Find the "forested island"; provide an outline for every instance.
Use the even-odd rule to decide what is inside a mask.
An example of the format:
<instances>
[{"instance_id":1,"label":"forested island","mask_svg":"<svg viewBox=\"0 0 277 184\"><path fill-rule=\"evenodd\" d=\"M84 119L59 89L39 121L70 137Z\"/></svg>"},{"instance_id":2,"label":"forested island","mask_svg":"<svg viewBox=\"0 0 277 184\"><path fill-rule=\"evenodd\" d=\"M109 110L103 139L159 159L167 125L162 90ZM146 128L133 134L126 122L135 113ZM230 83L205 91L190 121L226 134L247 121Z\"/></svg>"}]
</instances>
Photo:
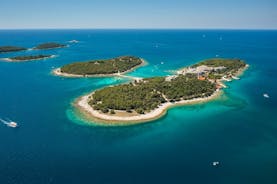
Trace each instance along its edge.
<instances>
[{"instance_id":1,"label":"forested island","mask_svg":"<svg viewBox=\"0 0 277 184\"><path fill-rule=\"evenodd\" d=\"M190 99L201 97L207 97L211 95L216 89L215 84L210 82L207 80L202 81L197 79L195 75L186 74L177 76L168 81L166 77L156 77L133 82L132 83L109 87L96 91L92 96L89 103L95 110L99 110L104 113L108 113L109 112L113 114L113 110L122 110L130 113L134 111L140 114L143 114L155 109L163 103L168 102L173 102Z\"/></svg>"},{"instance_id":2,"label":"forested island","mask_svg":"<svg viewBox=\"0 0 277 184\"><path fill-rule=\"evenodd\" d=\"M58 48L66 47L66 45L52 42L48 42L50 43L44 43L37 46L32 49L37 50L51 49ZM20 51L27 50L27 48L14 46L0 46L0 53L11 52L15 52Z\"/></svg>"},{"instance_id":3,"label":"forested island","mask_svg":"<svg viewBox=\"0 0 277 184\"><path fill-rule=\"evenodd\" d=\"M111 75L123 73L127 72L145 63L143 59L137 57L131 56L122 56L116 58L101 60L95 60L83 62L76 62L62 66L62 67L55 70L54 71L55 74L58 75L70 77L81 77L105 75Z\"/></svg>"},{"instance_id":4,"label":"forested island","mask_svg":"<svg viewBox=\"0 0 277 184\"><path fill-rule=\"evenodd\" d=\"M128 122L134 123L141 122L145 122L159 117L163 115L168 107L178 104L183 104L200 102L209 100L215 98L219 93L221 88L226 86L221 82L226 81L230 81L233 79L239 79L238 75L244 71L248 66L244 61L237 59L225 59L217 58L203 61L191 66L179 70L176 75L173 75L165 77L156 77L138 80L125 84L107 87L93 92L92 94L81 97L77 102L76 105L91 118L98 122L106 122L114 124Z\"/></svg>"},{"instance_id":5,"label":"forested island","mask_svg":"<svg viewBox=\"0 0 277 184\"><path fill-rule=\"evenodd\" d=\"M0 53L12 52L16 52L20 51L27 50L26 48L13 46L0 46Z\"/></svg>"},{"instance_id":6,"label":"forested island","mask_svg":"<svg viewBox=\"0 0 277 184\"><path fill-rule=\"evenodd\" d=\"M39 45L33 48L36 50L40 50L49 49L59 48L66 47L66 45L52 42L48 42L50 43L44 43Z\"/></svg>"},{"instance_id":7,"label":"forested island","mask_svg":"<svg viewBox=\"0 0 277 184\"><path fill-rule=\"evenodd\" d=\"M26 56L20 56L12 57L5 59L8 61L26 61L37 60L49 58L53 57L53 55L30 55Z\"/></svg>"}]
</instances>

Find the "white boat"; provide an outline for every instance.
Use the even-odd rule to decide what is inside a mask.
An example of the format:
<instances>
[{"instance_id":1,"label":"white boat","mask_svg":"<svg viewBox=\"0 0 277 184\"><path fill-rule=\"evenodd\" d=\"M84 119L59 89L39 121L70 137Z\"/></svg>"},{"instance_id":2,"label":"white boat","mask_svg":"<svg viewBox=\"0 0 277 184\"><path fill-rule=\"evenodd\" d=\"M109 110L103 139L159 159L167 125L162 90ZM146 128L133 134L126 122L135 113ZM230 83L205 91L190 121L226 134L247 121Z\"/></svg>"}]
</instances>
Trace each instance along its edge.
<instances>
[{"instance_id":1,"label":"white boat","mask_svg":"<svg viewBox=\"0 0 277 184\"><path fill-rule=\"evenodd\" d=\"M67 42L71 43L79 43L79 41L77 40L71 40Z\"/></svg>"},{"instance_id":2,"label":"white boat","mask_svg":"<svg viewBox=\"0 0 277 184\"><path fill-rule=\"evenodd\" d=\"M218 166L219 164L219 162L217 161L215 161L213 162L212 163L213 166Z\"/></svg>"},{"instance_id":3,"label":"white boat","mask_svg":"<svg viewBox=\"0 0 277 184\"><path fill-rule=\"evenodd\" d=\"M227 88L227 86L222 83L216 83L219 85L223 87L223 88Z\"/></svg>"},{"instance_id":4,"label":"white boat","mask_svg":"<svg viewBox=\"0 0 277 184\"><path fill-rule=\"evenodd\" d=\"M6 125L13 128L15 128L19 125L15 122L10 122Z\"/></svg>"},{"instance_id":5,"label":"white boat","mask_svg":"<svg viewBox=\"0 0 277 184\"><path fill-rule=\"evenodd\" d=\"M237 76L232 76L233 79L238 80L241 78L235 77Z\"/></svg>"},{"instance_id":6,"label":"white boat","mask_svg":"<svg viewBox=\"0 0 277 184\"><path fill-rule=\"evenodd\" d=\"M0 121L9 127L14 128L18 127L18 124L15 122L10 120L6 121L8 120L4 120L0 118Z\"/></svg>"},{"instance_id":7,"label":"white boat","mask_svg":"<svg viewBox=\"0 0 277 184\"><path fill-rule=\"evenodd\" d=\"M265 93L265 94L262 95L266 98L269 98L269 95Z\"/></svg>"},{"instance_id":8,"label":"white boat","mask_svg":"<svg viewBox=\"0 0 277 184\"><path fill-rule=\"evenodd\" d=\"M230 82L231 80L227 78L223 77L222 76L222 80Z\"/></svg>"}]
</instances>

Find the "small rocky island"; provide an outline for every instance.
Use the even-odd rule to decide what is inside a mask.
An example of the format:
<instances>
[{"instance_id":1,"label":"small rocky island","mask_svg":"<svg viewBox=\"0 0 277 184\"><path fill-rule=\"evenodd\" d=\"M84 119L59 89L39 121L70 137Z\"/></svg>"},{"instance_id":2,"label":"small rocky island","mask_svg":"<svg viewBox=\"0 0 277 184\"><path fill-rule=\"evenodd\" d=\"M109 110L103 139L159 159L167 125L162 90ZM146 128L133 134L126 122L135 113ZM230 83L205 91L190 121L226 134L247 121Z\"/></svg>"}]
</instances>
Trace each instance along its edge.
<instances>
[{"instance_id":1,"label":"small rocky island","mask_svg":"<svg viewBox=\"0 0 277 184\"><path fill-rule=\"evenodd\" d=\"M5 59L8 61L15 62L26 61L37 60L49 58L54 57L53 55L30 55L28 56L20 56L12 57Z\"/></svg>"},{"instance_id":2,"label":"small rocky island","mask_svg":"<svg viewBox=\"0 0 277 184\"><path fill-rule=\"evenodd\" d=\"M115 86L108 87L95 91L91 94L82 97L76 102L76 106L89 117L91 117L94 121L102 123L119 125L117 124L125 124L144 122L159 118L166 112L166 109L174 105L202 102L213 99L218 96L222 87L227 87L222 83L225 81L230 81L233 79L239 79L238 77L248 66L244 61L237 59L223 59L217 58L203 61L189 67L184 68L180 70L174 75L163 77L156 77L145 79L136 80L127 84L123 84Z\"/></svg>"},{"instance_id":3,"label":"small rocky island","mask_svg":"<svg viewBox=\"0 0 277 184\"><path fill-rule=\"evenodd\" d=\"M48 42L50 43L44 43L39 45L34 48L35 50L39 50L50 49L59 48L66 47L66 45L52 42Z\"/></svg>"},{"instance_id":4,"label":"small rocky island","mask_svg":"<svg viewBox=\"0 0 277 184\"><path fill-rule=\"evenodd\" d=\"M118 74L125 73L132 70L137 67L140 66L145 63L143 59L137 57L131 56L122 56L120 57L103 60L95 60L83 62L77 62L65 65L58 69L54 70L54 74L67 77L81 77L98 76L113 75Z\"/></svg>"},{"instance_id":5,"label":"small rocky island","mask_svg":"<svg viewBox=\"0 0 277 184\"><path fill-rule=\"evenodd\" d=\"M14 46L0 46L0 53L12 52L16 52L20 51L27 50L26 48Z\"/></svg>"}]
</instances>

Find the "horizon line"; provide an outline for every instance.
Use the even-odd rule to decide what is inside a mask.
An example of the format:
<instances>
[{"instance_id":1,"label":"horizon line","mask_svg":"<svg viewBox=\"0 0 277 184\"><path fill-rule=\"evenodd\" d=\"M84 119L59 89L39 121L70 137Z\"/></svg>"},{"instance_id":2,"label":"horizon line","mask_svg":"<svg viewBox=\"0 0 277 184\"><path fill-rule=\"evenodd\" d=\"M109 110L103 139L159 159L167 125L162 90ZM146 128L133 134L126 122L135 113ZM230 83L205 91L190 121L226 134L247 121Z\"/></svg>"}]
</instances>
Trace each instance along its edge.
<instances>
[{"instance_id":1,"label":"horizon line","mask_svg":"<svg viewBox=\"0 0 277 184\"><path fill-rule=\"evenodd\" d=\"M0 31L5 30L245 30L249 31L254 30L266 30L270 31L270 30L274 31L277 30L277 28L0 28Z\"/></svg>"}]
</instances>

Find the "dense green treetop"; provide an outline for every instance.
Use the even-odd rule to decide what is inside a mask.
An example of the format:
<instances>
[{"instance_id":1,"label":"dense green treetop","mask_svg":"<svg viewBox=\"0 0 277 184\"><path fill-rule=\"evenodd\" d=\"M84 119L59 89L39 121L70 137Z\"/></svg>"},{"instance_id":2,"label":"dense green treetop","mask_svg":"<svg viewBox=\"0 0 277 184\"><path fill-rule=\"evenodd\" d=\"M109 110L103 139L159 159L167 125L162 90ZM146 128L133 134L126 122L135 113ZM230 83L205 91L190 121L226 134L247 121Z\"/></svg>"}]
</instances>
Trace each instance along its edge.
<instances>
[{"instance_id":1,"label":"dense green treetop","mask_svg":"<svg viewBox=\"0 0 277 184\"><path fill-rule=\"evenodd\" d=\"M119 72L124 72L129 70L138 65L142 64L142 60L140 58L132 56L121 56L123 57L112 58L114 59L100 60L96 60L84 62L77 62L65 65L66 66L61 67L61 72L68 73L68 74L85 75L109 74L111 74Z\"/></svg>"},{"instance_id":2,"label":"dense green treetop","mask_svg":"<svg viewBox=\"0 0 277 184\"><path fill-rule=\"evenodd\" d=\"M44 49L50 49L64 47L67 45L51 42L47 43L44 43L39 45L34 48L35 49L41 50Z\"/></svg>"},{"instance_id":3,"label":"dense green treetop","mask_svg":"<svg viewBox=\"0 0 277 184\"><path fill-rule=\"evenodd\" d=\"M29 56L18 56L9 58L9 59L14 60L21 60L19 61L32 60L39 59L51 57L51 55L31 55Z\"/></svg>"},{"instance_id":4,"label":"dense green treetop","mask_svg":"<svg viewBox=\"0 0 277 184\"><path fill-rule=\"evenodd\" d=\"M27 50L26 48L13 46L0 46L0 53L9 52L13 52Z\"/></svg>"},{"instance_id":5,"label":"dense green treetop","mask_svg":"<svg viewBox=\"0 0 277 184\"><path fill-rule=\"evenodd\" d=\"M135 111L141 114L152 110L156 108L163 103L168 101L172 102L189 99L200 97L210 96L216 89L214 84L206 80L202 81L197 79L197 77L193 75L180 75L168 82L165 77L156 77L142 80L137 82L104 88L100 90L95 91L89 103L95 110L100 110L103 112L108 112L112 110L124 110L128 112Z\"/></svg>"}]
</instances>

